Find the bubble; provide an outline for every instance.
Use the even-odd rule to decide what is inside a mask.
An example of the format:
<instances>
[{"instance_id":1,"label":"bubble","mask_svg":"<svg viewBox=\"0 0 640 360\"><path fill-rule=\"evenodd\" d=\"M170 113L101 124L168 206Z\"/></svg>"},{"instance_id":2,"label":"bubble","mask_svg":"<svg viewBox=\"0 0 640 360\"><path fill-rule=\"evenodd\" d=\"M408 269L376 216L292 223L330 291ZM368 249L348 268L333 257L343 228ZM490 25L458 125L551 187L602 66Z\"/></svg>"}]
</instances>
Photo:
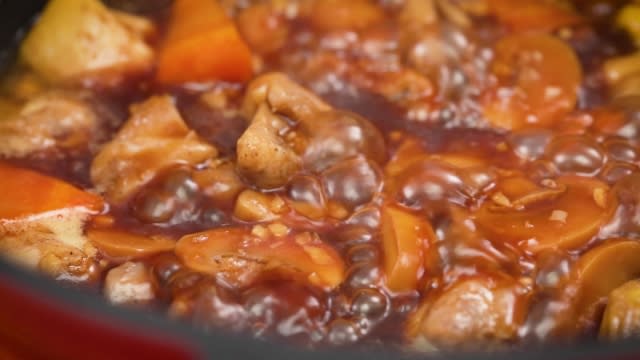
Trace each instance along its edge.
<instances>
[{"instance_id":1,"label":"bubble","mask_svg":"<svg viewBox=\"0 0 640 360\"><path fill-rule=\"evenodd\" d=\"M307 129L311 137L310 141L303 155L303 161L306 168L312 171L320 172L342 160L359 155L381 164L386 159L386 146L380 131L367 120L355 114L347 112L335 111L326 113L318 114L312 126Z\"/></svg>"},{"instance_id":2,"label":"bubble","mask_svg":"<svg viewBox=\"0 0 640 360\"><path fill-rule=\"evenodd\" d=\"M206 224L212 226L220 226L228 224L229 222L227 215L222 211L216 208L208 208L203 211L201 215L201 221Z\"/></svg>"},{"instance_id":3,"label":"bubble","mask_svg":"<svg viewBox=\"0 0 640 360\"><path fill-rule=\"evenodd\" d=\"M551 142L552 132L544 129L529 129L525 130L513 131L509 136L507 140L516 155L521 158L530 161L540 158L544 153L547 146Z\"/></svg>"},{"instance_id":4,"label":"bubble","mask_svg":"<svg viewBox=\"0 0 640 360\"><path fill-rule=\"evenodd\" d=\"M149 189L151 190L145 191L138 196L133 204L135 217L141 221L147 223L160 223L170 221L177 209L176 199L164 191L156 189Z\"/></svg>"},{"instance_id":5,"label":"bubble","mask_svg":"<svg viewBox=\"0 0 640 360\"><path fill-rule=\"evenodd\" d=\"M325 171L322 176L326 193L329 198L351 209L367 203L371 201L376 193L381 190L382 182L382 176L380 171L375 164L363 158L359 157L340 162Z\"/></svg>"},{"instance_id":6,"label":"bubble","mask_svg":"<svg viewBox=\"0 0 640 360\"><path fill-rule=\"evenodd\" d=\"M633 173L637 170L637 166L631 164L618 161L609 161L602 170L600 177L604 181L612 185L616 183L625 177Z\"/></svg>"},{"instance_id":7,"label":"bubble","mask_svg":"<svg viewBox=\"0 0 640 360\"><path fill-rule=\"evenodd\" d=\"M171 172L164 180L164 190L174 195L177 199L184 200L189 200L193 198L193 196L197 194L198 190L198 185L193 180L189 171L183 169L179 169Z\"/></svg>"},{"instance_id":8,"label":"bubble","mask_svg":"<svg viewBox=\"0 0 640 360\"><path fill-rule=\"evenodd\" d=\"M344 345L353 344L359 340L359 330L357 326L354 322L344 319L336 319L329 324L328 330L327 339L330 344L339 346Z\"/></svg>"},{"instance_id":9,"label":"bubble","mask_svg":"<svg viewBox=\"0 0 640 360\"><path fill-rule=\"evenodd\" d=\"M318 208L323 208L326 206L326 202L321 184L315 177L304 175L294 177L290 182L288 188L288 194L291 199L295 201L307 203Z\"/></svg>"},{"instance_id":10,"label":"bubble","mask_svg":"<svg viewBox=\"0 0 640 360\"><path fill-rule=\"evenodd\" d=\"M373 321L382 318L386 313L388 301L386 296L377 290L371 289L363 289L357 291L352 300L351 310L354 315L366 318Z\"/></svg>"},{"instance_id":11,"label":"bubble","mask_svg":"<svg viewBox=\"0 0 640 360\"><path fill-rule=\"evenodd\" d=\"M380 255L378 249L375 245L369 244L360 244L362 245L357 245L350 248L347 253L347 257L348 261L352 264L365 263L377 263Z\"/></svg>"},{"instance_id":12,"label":"bubble","mask_svg":"<svg viewBox=\"0 0 640 360\"><path fill-rule=\"evenodd\" d=\"M446 210L450 203L464 205L469 197L467 193L465 184L457 169L442 162L429 160L423 160L411 166L398 175L397 180L398 197L403 204L410 207L416 207L422 209L427 209L432 212L438 212Z\"/></svg>"},{"instance_id":13,"label":"bubble","mask_svg":"<svg viewBox=\"0 0 640 360\"><path fill-rule=\"evenodd\" d=\"M353 289L372 287L376 285L380 282L381 276L380 270L377 265L370 263L357 263L352 266L348 272L346 282L347 286Z\"/></svg>"},{"instance_id":14,"label":"bubble","mask_svg":"<svg viewBox=\"0 0 640 360\"><path fill-rule=\"evenodd\" d=\"M638 151L636 147L632 145L624 139L612 139L606 141L604 145L605 150L609 158L615 160L622 162L632 163L638 160Z\"/></svg>"},{"instance_id":15,"label":"bubble","mask_svg":"<svg viewBox=\"0 0 640 360\"><path fill-rule=\"evenodd\" d=\"M595 173L604 165L605 161L604 151L596 141L586 136L572 135L556 137L549 145L547 151L547 157L561 173L572 173L588 175Z\"/></svg>"},{"instance_id":16,"label":"bubble","mask_svg":"<svg viewBox=\"0 0 640 360\"><path fill-rule=\"evenodd\" d=\"M353 245L367 243L373 241L374 237L373 231L371 229L361 226L346 226L337 231L336 237L339 241L348 245Z\"/></svg>"},{"instance_id":17,"label":"bubble","mask_svg":"<svg viewBox=\"0 0 640 360\"><path fill-rule=\"evenodd\" d=\"M173 253L167 253L156 256L152 259L153 267L153 272L158 281L162 283L167 283L172 276L178 271L183 268L180 261Z\"/></svg>"}]
</instances>

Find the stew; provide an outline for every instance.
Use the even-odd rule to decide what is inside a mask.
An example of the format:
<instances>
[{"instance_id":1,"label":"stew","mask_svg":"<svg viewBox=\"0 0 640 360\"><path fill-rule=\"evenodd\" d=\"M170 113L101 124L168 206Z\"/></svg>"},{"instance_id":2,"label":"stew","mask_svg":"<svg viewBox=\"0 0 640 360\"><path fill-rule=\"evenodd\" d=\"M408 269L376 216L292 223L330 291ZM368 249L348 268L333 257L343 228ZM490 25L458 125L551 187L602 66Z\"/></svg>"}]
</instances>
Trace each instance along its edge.
<instances>
[{"instance_id":1,"label":"stew","mask_svg":"<svg viewBox=\"0 0 640 360\"><path fill-rule=\"evenodd\" d=\"M312 348L327 346L377 346L414 351L509 350L532 344L589 340L612 341L640 333L640 2L613 0L195 0L147 1L51 0L19 45L19 58L0 82L0 252L7 260L44 273L62 284L99 290L113 304L161 311L205 329L217 328Z\"/></svg>"}]
</instances>

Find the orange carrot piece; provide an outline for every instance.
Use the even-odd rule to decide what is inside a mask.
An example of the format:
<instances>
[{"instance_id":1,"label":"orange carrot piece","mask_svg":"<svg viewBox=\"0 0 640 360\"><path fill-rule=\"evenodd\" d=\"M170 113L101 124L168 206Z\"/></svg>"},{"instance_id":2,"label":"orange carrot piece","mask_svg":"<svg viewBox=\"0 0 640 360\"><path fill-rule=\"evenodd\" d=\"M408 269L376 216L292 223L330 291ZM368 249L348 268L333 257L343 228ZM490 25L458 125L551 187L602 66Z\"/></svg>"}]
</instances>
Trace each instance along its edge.
<instances>
[{"instance_id":1,"label":"orange carrot piece","mask_svg":"<svg viewBox=\"0 0 640 360\"><path fill-rule=\"evenodd\" d=\"M83 191L63 181L33 171L12 166L0 161L0 219L8 220L41 213L76 207L81 207L90 212L100 212L104 206L103 201L99 196Z\"/></svg>"},{"instance_id":2,"label":"orange carrot piece","mask_svg":"<svg viewBox=\"0 0 640 360\"><path fill-rule=\"evenodd\" d=\"M251 52L237 30L231 19L227 17L223 9L216 0L176 0L173 6L166 39L160 51L157 73L157 81L163 84L177 84L185 82L220 80L241 82L249 80L252 74Z\"/></svg>"}]
</instances>

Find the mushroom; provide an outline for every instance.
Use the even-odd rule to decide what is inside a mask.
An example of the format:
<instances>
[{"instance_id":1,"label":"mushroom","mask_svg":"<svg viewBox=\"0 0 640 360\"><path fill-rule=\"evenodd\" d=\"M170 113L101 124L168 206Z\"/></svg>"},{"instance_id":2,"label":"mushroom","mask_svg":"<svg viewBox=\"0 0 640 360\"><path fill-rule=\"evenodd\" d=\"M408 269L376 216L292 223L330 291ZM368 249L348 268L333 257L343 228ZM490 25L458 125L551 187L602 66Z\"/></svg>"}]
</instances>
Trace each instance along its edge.
<instances>
[{"instance_id":1,"label":"mushroom","mask_svg":"<svg viewBox=\"0 0 640 360\"><path fill-rule=\"evenodd\" d=\"M566 114L574 108L577 101L579 87L582 81L582 72L580 63L572 48L564 42L550 35L526 34L506 36L495 45L495 59L492 65L492 71L498 80L498 85L484 100L484 115L492 125L511 130L527 127L548 127L554 124L556 119ZM523 11L519 8L518 13Z\"/></svg>"},{"instance_id":2,"label":"mushroom","mask_svg":"<svg viewBox=\"0 0 640 360\"><path fill-rule=\"evenodd\" d=\"M389 289L398 292L416 291L418 283L425 271L425 254L429 246L436 238L430 223L424 218L398 206L385 204L381 211L381 222L382 244L384 259L384 269L386 277L386 284Z\"/></svg>"},{"instance_id":3,"label":"mushroom","mask_svg":"<svg viewBox=\"0 0 640 360\"><path fill-rule=\"evenodd\" d=\"M612 312L617 305L618 297L628 290L613 291L626 283L640 276L640 264L637 260L640 256L640 244L637 240L621 239L610 239L582 255L574 265L570 274L557 300L558 307L561 311L555 318L554 333L572 336L576 336L586 330L595 328L599 318L600 311L610 295L615 295L611 298L613 306L608 316L616 316ZM603 327L603 336L608 336L609 330L612 337L622 328L616 329L614 323L605 323Z\"/></svg>"},{"instance_id":4,"label":"mushroom","mask_svg":"<svg viewBox=\"0 0 640 360\"><path fill-rule=\"evenodd\" d=\"M545 182L546 186L536 184L527 179L516 177L506 178L498 183L490 201L485 201L475 214L477 226L490 239L514 241L529 251L538 252L548 249L576 249L585 245L612 217L617 206L617 200L610 190L608 185L598 180L574 176L563 176L554 181ZM500 201L504 197L509 201Z\"/></svg>"},{"instance_id":5,"label":"mushroom","mask_svg":"<svg viewBox=\"0 0 640 360\"><path fill-rule=\"evenodd\" d=\"M110 257L131 259L142 258L162 252L167 251L172 251L175 246L175 241L162 236L145 236L114 229L108 229L94 228L87 231L87 237L95 247Z\"/></svg>"},{"instance_id":6,"label":"mushroom","mask_svg":"<svg viewBox=\"0 0 640 360\"><path fill-rule=\"evenodd\" d=\"M186 266L196 271L216 276L227 284L238 287L243 287L253 283L262 276L277 274L281 276L298 279L323 288L332 289L339 285L344 277L344 265L342 259L335 250L326 244L315 233L305 233L291 234L286 226L279 224L271 224L266 226L258 225L251 230L237 227L215 229L182 237L177 243L175 252Z\"/></svg>"},{"instance_id":7,"label":"mushroom","mask_svg":"<svg viewBox=\"0 0 640 360\"><path fill-rule=\"evenodd\" d=\"M612 341L637 336L640 332L640 280L636 279L628 282L618 287L609 294L606 307L600 327L599 334L599 338Z\"/></svg>"}]
</instances>

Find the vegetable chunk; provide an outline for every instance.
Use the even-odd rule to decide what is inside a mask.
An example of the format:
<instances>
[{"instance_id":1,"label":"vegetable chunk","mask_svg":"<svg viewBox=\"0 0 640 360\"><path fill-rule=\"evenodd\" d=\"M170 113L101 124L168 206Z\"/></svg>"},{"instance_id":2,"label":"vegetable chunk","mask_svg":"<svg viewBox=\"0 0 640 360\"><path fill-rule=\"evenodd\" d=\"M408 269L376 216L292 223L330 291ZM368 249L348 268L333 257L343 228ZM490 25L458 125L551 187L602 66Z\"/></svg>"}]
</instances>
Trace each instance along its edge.
<instances>
[{"instance_id":1,"label":"vegetable chunk","mask_svg":"<svg viewBox=\"0 0 640 360\"><path fill-rule=\"evenodd\" d=\"M248 47L239 34L234 24L226 15L223 8L216 1L208 0L176 0L173 7L167 36L159 56L157 79L162 84L177 84L185 82L218 80L235 81L241 82L249 80L252 75L251 53Z\"/></svg>"},{"instance_id":2,"label":"vegetable chunk","mask_svg":"<svg viewBox=\"0 0 640 360\"><path fill-rule=\"evenodd\" d=\"M39 73L52 82L64 82L76 80L83 76L109 71L128 72L149 69L153 59L153 51L143 40L145 33L154 27L147 20L135 18L137 26L130 26L131 21L122 21L120 17L108 9L99 0L51 0L37 23L23 42L20 51L21 57ZM127 14L127 19L132 17Z\"/></svg>"}]
</instances>

